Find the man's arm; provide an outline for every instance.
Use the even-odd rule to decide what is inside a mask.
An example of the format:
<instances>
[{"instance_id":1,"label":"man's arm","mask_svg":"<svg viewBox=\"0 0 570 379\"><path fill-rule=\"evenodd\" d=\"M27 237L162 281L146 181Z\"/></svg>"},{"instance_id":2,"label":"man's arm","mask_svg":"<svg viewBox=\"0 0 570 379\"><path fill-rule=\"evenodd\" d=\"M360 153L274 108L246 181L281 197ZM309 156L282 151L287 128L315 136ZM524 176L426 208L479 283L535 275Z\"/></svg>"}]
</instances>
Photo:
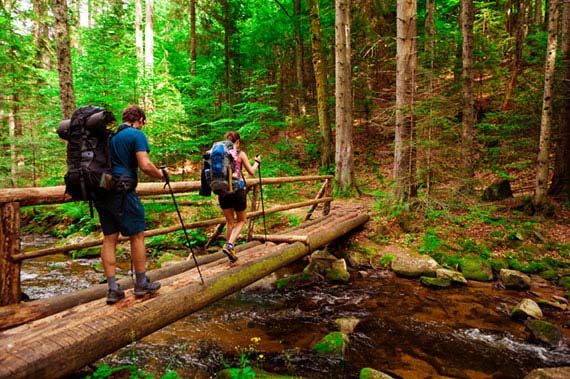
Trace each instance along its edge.
<instances>
[{"instance_id":1,"label":"man's arm","mask_svg":"<svg viewBox=\"0 0 570 379\"><path fill-rule=\"evenodd\" d=\"M163 174L161 170L156 167L150 159L147 151L137 151L136 154L138 165L141 170L148 175L159 179L163 179Z\"/></svg>"}]
</instances>

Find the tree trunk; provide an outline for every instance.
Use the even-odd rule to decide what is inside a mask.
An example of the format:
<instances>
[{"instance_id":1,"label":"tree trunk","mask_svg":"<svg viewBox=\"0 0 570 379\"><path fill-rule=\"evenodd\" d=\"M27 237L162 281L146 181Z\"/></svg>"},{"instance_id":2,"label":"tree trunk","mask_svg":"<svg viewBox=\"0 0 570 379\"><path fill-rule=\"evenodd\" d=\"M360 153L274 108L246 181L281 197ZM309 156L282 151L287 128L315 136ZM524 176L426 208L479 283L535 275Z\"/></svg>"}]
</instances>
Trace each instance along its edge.
<instances>
[{"instance_id":1,"label":"tree trunk","mask_svg":"<svg viewBox=\"0 0 570 379\"><path fill-rule=\"evenodd\" d=\"M557 150L552 181L549 190L549 194L563 200L570 200L570 101L570 1L566 0L563 4L561 43L561 54L562 62L561 67L562 73L559 87L561 91L561 102L559 120L559 130Z\"/></svg>"},{"instance_id":2,"label":"tree trunk","mask_svg":"<svg viewBox=\"0 0 570 379\"><path fill-rule=\"evenodd\" d=\"M144 59L144 46L142 25L143 21L142 0L135 0L135 39L136 57L139 80L140 82L144 77L144 66L145 68Z\"/></svg>"},{"instance_id":3,"label":"tree trunk","mask_svg":"<svg viewBox=\"0 0 570 379\"><path fill-rule=\"evenodd\" d=\"M328 95L327 80L324 50L322 44L322 35L318 0L306 0L308 13L310 20L310 26L312 57L313 68L315 75L317 98L317 110L320 129L322 137L321 152L321 166L325 168L329 168L333 159L333 136L327 111Z\"/></svg>"},{"instance_id":4,"label":"tree trunk","mask_svg":"<svg viewBox=\"0 0 570 379\"><path fill-rule=\"evenodd\" d=\"M525 0L517 0L517 11L515 21L515 31L516 35L515 44L515 50L513 56L513 67L511 73L511 78L506 88L505 95L501 109L503 111L510 109L512 105L512 97L517 85L518 77L521 72L524 63L523 58L523 52L524 42L526 38L527 24L526 22L527 18L527 6Z\"/></svg>"},{"instance_id":5,"label":"tree trunk","mask_svg":"<svg viewBox=\"0 0 570 379\"><path fill-rule=\"evenodd\" d=\"M69 119L75 109L74 87L73 80L73 73L71 61L71 52L68 19L68 8L65 0L52 0L52 10L54 15L57 59L58 59L58 66L60 97L62 113L62 119Z\"/></svg>"},{"instance_id":6,"label":"tree trunk","mask_svg":"<svg viewBox=\"0 0 570 379\"><path fill-rule=\"evenodd\" d=\"M36 49L36 57L37 67L48 70L51 70L51 56L49 50L49 41L48 43L49 28L46 22L48 12L48 8L46 0L33 0L34 18L33 33Z\"/></svg>"},{"instance_id":7,"label":"tree trunk","mask_svg":"<svg viewBox=\"0 0 570 379\"><path fill-rule=\"evenodd\" d=\"M295 28L294 32L295 46L295 66L296 88L296 95L297 111L299 115L306 114L306 112L304 82L304 72L303 68L304 58L304 54L303 39L301 33L301 0L294 0L294 6Z\"/></svg>"},{"instance_id":8,"label":"tree trunk","mask_svg":"<svg viewBox=\"0 0 570 379\"><path fill-rule=\"evenodd\" d=\"M336 60L335 65L336 81L335 93L336 101L336 134L335 167L335 179L341 190L348 191L355 187L354 178L353 128L352 109L352 82L351 51L350 0L335 0L335 54Z\"/></svg>"},{"instance_id":9,"label":"tree trunk","mask_svg":"<svg viewBox=\"0 0 570 379\"><path fill-rule=\"evenodd\" d=\"M462 76L463 109L461 137L462 141L463 171L464 179L469 179L473 177L474 173L474 148L473 144L475 119L473 86L474 76L473 72L474 56L474 35L473 31L474 17L474 7L473 0L461 0L462 7L461 20L462 37L463 41L462 56L463 65Z\"/></svg>"},{"instance_id":10,"label":"tree trunk","mask_svg":"<svg viewBox=\"0 0 570 379\"><path fill-rule=\"evenodd\" d=\"M539 146L539 150L536 167L536 176L535 191L533 201L536 210L540 212L544 206L549 175L549 161L551 137L552 110L553 102L556 58L558 39L558 30L559 0L550 0L550 5L548 17L548 38L544 74L544 87L540 134Z\"/></svg>"},{"instance_id":11,"label":"tree trunk","mask_svg":"<svg viewBox=\"0 0 570 379\"><path fill-rule=\"evenodd\" d=\"M151 112L154 108L153 100L154 86L153 84L154 72L154 0L146 0L145 19L145 34L144 38L145 42L145 76L147 80L147 88L145 98L145 109Z\"/></svg>"},{"instance_id":12,"label":"tree trunk","mask_svg":"<svg viewBox=\"0 0 570 379\"><path fill-rule=\"evenodd\" d=\"M416 174L415 149L415 119L414 115L416 75L416 0L397 0L397 64L396 87L396 124L394 154L394 170L393 174L394 184L394 197L400 201L406 201L411 197L416 197L417 189L415 180Z\"/></svg>"},{"instance_id":13,"label":"tree trunk","mask_svg":"<svg viewBox=\"0 0 570 379\"><path fill-rule=\"evenodd\" d=\"M431 74L429 76L429 90L430 98L434 95L435 79L435 58L434 53L436 45L436 34L437 32L435 24L435 0L426 0L426 7L425 30L425 39L424 50L429 59L429 65ZM427 195L431 194L432 175L433 169L432 165L433 163L432 144L433 124L429 121L426 127L421 130L422 134L419 138L425 146L424 161L424 166L418 170L423 173L423 181L425 185L425 190ZM430 103L430 115L432 115L435 107Z\"/></svg>"},{"instance_id":14,"label":"tree trunk","mask_svg":"<svg viewBox=\"0 0 570 379\"><path fill-rule=\"evenodd\" d=\"M191 0L190 3L190 72L193 77L196 73L196 61L197 57L196 50L196 0Z\"/></svg>"}]
</instances>

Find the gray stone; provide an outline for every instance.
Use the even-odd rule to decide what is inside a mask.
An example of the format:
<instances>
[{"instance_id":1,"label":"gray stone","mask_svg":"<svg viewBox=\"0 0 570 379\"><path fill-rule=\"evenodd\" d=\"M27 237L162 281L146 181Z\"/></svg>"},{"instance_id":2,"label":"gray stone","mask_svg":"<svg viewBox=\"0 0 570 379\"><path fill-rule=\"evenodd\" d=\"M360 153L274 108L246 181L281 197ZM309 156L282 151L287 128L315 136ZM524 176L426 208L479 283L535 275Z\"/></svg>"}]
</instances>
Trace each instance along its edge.
<instances>
[{"instance_id":1,"label":"gray stone","mask_svg":"<svg viewBox=\"0 0 570 379\"><path fill-rule=\"evenodd\" d=\"M499 275L501 280L505 287L509 289L524 290L531 288L531 278L527 275L519 271L506 269L501 269Z\"/></svg>"},{"instance_id":2,"label":"gray stone","mask_svg":"<svg viewBox=\"0 0 570 379\"><path fill-rule=\"evenodd\" d=\"M434 259L429 256L410 253L408 254L399 254L395 256L391 267L393 271L400 275L408 277L435 276L435 273L438 267L438 263Z\"/></svg>"},{"instance_id":3,"label":"gray stone","mask_svg":"<svg viewBox=\"0 0 570 379\"><path fill-rule=\"evenodd\" d=\"M570 378L570 367L557 367L555 368L541 368L533 370L529 374L524 377L524 379L566 379Z\"/></svg>"},{"instance_id":4,"label":"gray stone","mask_svg":"<svg viewBox=\"0 0 570 379\"><path fill-rule=\"evenodd\" d=\"M463 274L457 271L447 269L443 268L438 268L436 271L436 277L440 279L445 279L450 281L454 284L458 284L463 285L467 284L467 281L463 275Z\"/></svg>"},{"instance_id":5,"label":"gray stone","mask_svg":"<svg viewBox=\"0 0 570 379\"><path fill-rule=\"evenodd\" d=\"M529 317L537 319L541 319L543 317L543 313L537 303L531 299L525 298L515 306L511 312L511 317L516 319Z\"/></svg>"}]
</instances>

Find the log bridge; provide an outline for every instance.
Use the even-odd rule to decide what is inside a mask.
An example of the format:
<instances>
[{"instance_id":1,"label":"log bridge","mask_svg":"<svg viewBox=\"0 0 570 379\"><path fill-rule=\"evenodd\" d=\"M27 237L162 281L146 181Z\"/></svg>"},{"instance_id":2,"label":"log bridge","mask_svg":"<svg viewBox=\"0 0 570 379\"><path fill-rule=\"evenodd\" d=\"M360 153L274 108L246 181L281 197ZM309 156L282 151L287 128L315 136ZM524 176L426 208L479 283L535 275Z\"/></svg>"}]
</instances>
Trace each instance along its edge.
<instances>
[{"instance_id":1,"label":"log bridge","mask_svg":"<svg viewBox=\"0 0 570 379\"><path fill-rule=\"evenodd\" d=\"M93 362L200 309L253 283L260 279L326 245L367 222L369 216L356 205L336 205L330 209L330 198L326 197L328 185L324 185L319 192L328 205L322 217L312 220L308 220L316 205L324 201L308 202L311 207L304 223L273 235L257 235L250 231L249 242L237 247L239 261L231 264L221 252L196 257L205 283L201 279L192 259L148 272L151 280L161 280L162 286L158 293L140 298L134 298L131 278L121 279L121 287L126 289L126 298L111 306L105 304L106 284L100 285L53 298L18 304L11 304L0 307L0 378L59 378L72 373Z\"/></svg>"}]
</instances>

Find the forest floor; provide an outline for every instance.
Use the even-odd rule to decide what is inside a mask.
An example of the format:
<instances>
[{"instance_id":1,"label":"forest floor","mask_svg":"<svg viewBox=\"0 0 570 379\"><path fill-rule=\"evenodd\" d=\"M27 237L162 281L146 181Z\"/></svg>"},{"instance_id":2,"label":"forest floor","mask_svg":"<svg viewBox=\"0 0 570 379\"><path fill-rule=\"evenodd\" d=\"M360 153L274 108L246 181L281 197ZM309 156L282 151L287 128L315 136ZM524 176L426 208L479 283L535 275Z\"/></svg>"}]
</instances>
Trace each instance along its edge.
<instances>
[{"instance_id":1,"label":"forest floor","mask_svg":"<svg viewBox=\"0 0 570 379\"><path fill-rule=\"evenodd\" d=\"M354 243L365 246L365 250L377 246L391 244L401 245L432 256L442 264L455 267L462 257L474 256L493 261L502 261L511 268L520 270L530 274L539 274L555 283L568 273L570 265L570 203L549 199L545 212L538 214L534 212L531 200L534 188L534 163L537 153L531 148L520 148L520 146L534 146L526 141L501 141L501 149L490 150L481 145L478 154L479 167L469 185L472 191L460 191L462 182L453 176L457 168L452 166L458 161L442 158L433 161L434 182L428 196L425 182L420 184L419 194L406 205L394 204L387 195L391 190L389 182L393 163L393 133L383 133L382 138L371 143L370 136L378 135L374 125L362 125L355 129L355 163L357 182L363 194L356 200L366 204L370 208L372 217L366 228L354 236ZM508 180L513 196L495 201L482 201L483 191L491 184L504 179ZM418 167L427 160L419 152L418 157Z\"/></svg>"}]
</instances>

